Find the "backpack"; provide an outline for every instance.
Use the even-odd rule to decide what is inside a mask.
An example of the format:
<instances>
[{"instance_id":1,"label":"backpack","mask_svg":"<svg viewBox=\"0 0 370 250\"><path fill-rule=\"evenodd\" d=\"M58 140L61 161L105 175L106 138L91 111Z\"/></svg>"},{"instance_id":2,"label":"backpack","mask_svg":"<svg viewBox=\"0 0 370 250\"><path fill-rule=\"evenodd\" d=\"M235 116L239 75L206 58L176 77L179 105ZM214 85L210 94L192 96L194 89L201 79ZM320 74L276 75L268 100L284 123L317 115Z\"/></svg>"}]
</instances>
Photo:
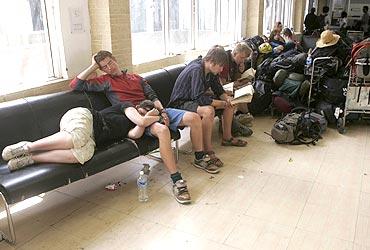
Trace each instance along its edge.
<instances>
[{"instance_id":1,"label":"backpack","mask_svg":"<svg viewBox=\"0 0 370 250\"><path fill-rule=\"evenodd\" d=\"M318 114L315 114L315 116L311 115L311 111L304 111L300 113L298 112L293 112L286 115L282 118L276 121L271 130L271 137L279 144L289 144L294 145L307 144L311 144L315 145L320 138L321 140L321 131L322 133L321 125L317 117Z\"/></svg>"},{"instance_id":2,"label":"backpack","mask_svg":"<svg viewBox=\"0 0 370 250\"><path fill-rule=\"evenodd\" d=\"M271 84L268 82L260 80L256 80L253 84L253 86L255 90L251 103L248 103L248 107L249 111L252 115L261 114L263 113L270 108L270 105L272 101L272 99Z\"/></svg>"},{"instance_id":3,"label":"backpack","mask_svg":"<svg viewBox=\"0 0 370 250\"><path fill-rule=\"evenodd\" d=\"M321 93L324 100L329 103L331 104L340 105L344 104L346 100L347 87L348 79L328 78L323 78L324 81L322 85L321 84L322 91Z\"/></svg>"}]
</instances>

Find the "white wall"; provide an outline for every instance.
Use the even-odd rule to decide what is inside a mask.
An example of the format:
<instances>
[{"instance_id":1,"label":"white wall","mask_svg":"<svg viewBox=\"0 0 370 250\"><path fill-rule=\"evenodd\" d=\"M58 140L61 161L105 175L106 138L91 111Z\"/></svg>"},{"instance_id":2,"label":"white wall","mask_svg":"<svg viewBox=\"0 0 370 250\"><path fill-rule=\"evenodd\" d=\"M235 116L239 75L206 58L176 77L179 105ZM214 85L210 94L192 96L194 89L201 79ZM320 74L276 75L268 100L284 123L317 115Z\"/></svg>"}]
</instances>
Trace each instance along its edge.
<instances>
[{"instance_id":1,"label":"white wall","mask_svg":"<svg viewBox=\"0 0 370 250\"><path fill-rule=\"evenodd\" d=\"M75 76L85 68L88 66L91 61L91 46L90 23L88 7L88 0L59 0L60 16L63 46L64 46L64 55L66 62L65 68L68 69L67 74L69 79ZM80 10L81 18L75 18L74 20L76 23L77 30L73 33L71 14L72 10L76 10ZM80 20L84 29L79 29Z\"/></svg>"}]
</instances>

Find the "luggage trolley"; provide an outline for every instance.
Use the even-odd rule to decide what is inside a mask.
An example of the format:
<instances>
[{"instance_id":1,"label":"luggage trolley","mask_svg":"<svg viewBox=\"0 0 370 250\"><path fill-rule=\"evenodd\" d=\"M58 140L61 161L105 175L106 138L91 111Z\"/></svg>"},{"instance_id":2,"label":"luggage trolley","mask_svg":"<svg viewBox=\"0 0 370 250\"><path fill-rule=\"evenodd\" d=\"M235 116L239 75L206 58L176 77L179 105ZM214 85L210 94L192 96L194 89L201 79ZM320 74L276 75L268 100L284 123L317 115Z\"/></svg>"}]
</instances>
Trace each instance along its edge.
<instances>
[{"instance_id":1,"label":"luggage trolley","mask_svg":"<svg viewBox=\"0 0 370 250\"><path fill-rule=\"evenodd\" d=\"M337 72L339 64L339 59L335 57L318 57L313 60L312 67L306 68L305 69L305 75L310 77L310 86L307 101L307 107L310 108L311 101L313 90L313 85L316 85L316 89L320 88L319 87L319 82L321 78L326 72L324 68L320 66L316 65L321 61L323 61L327 60L335 63L335 72Z\"/></svg>"},{"instance_id":2,"label":"luggage trolley","mask_svg":"<svg viewBox=\"0 0 370 250\"><path fill-rule=\"evenodd\" d=\"M365 47L360 49L352 59L352 63L350 66L350 74L347 89L347 93L342 124L343 129L345 127L346 117L347 115L352 113L361 114L370 114L370 57L370 47Z\"/></svg>"}]
</instances>

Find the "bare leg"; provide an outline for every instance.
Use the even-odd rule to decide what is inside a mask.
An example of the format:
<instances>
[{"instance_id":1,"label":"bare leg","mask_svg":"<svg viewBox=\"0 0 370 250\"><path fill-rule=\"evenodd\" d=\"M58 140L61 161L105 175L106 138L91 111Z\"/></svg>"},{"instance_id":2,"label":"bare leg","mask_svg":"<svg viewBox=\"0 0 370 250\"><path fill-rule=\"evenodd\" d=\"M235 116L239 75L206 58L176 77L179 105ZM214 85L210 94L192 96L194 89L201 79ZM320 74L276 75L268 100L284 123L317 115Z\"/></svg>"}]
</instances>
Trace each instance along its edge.
<instances>
[{"instance_id":1,"label":"bare leg","mask_svg":"<svg viewBox=\"0 0 370 250\"><path fill-rule=\"evenodd\" d=\"M170 173L171 174L176 173L177 171L176 163L175 162L175 158L172 151L171 145L171 141L170 132L168 127L162 124L155 122L150 128L150 132L159 139L159 144L160 154L164 164Z\"/></svg>"},{"instance_id":2,"label":"bare leg","mask_svg":"<svg viewBox=\"0 0 370 250\"><path fill-rule=\"evenodd\" d=\"M69 133L62 131L49 136L27 144L28 148L29 148L29 152L41 151L45 151L59 149L68 149L73 148L72 137Z\"/></svg>"},{"instance_id":3,"label":"bare leg","mask_svg":"<svg viewBox=\"0 0 370 250\"><path fill-rule=\"evenodd\" d=\"M237 110L238 110L245 114L249 112L248 107L249 106L245 103L242 103L237 105Z\"/></svg>"},{"instance_id":4,"label":"bare leg","mask_svg":"<svg viewBox=\"0 0 370 250\"><path fill-rule=\"evenodd\" d=\"M197 112L202 118L202 126L203 138L204 150L207 151L212 151L212 131L215 113L214 107L210 106L199 106L197 110Z\"/></svg>"},{"instance_id":5,"label":"bare leg","mask_svg":"<svg viewBox=\"0 0 370 250\"><path fill-rule=\"evenodd\" d=\"M185 112L185 113L182 120L179 125L182 126L186 126L190 127L190 135L193 148L195 152L203 151L203 144L202 121L200 117L197 113L191 112Z\"/></svg>"},{"instance_id":6,"label":"bare leg","mask_svg":"<svg viewBox=\"0 0 370 250\"><path fill-rule=\"evenodd\" d=\"M43 162L64 163L78 163L78 161L69 149L65 149L67 150L52 150L34 154L30 157L32 158L34 162L45 163Z\"/></svg>"},{"instance_id":7,"label":"bare leg","mask_svg":"<svg viewBox=\"0 0 370 250\"><path fill-rule=\"evenodd\" d=\"M229 140L231 137L232 139L231 129L232 121L234 113L234 108L232 107L226 107L223 112L223 123L222 121L223 127L223 139L225 140Z\"/></svg>"}]
</instances>

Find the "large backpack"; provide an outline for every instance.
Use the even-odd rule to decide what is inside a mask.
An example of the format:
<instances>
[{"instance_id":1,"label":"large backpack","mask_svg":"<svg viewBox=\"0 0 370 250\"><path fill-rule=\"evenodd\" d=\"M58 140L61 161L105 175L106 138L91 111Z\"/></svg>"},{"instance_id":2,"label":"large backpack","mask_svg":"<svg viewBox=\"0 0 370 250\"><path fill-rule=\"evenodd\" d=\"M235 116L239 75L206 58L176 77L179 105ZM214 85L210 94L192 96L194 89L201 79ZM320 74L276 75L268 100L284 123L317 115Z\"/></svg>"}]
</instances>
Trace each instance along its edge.
<instances>
[{"instance_id":1,"label":"large backpack","mask_svg":"<svg viewBox=\"0 0 370 250\"><path fill-rule=\"evenodd\" d=\"M321 135L322 131L320 122L317 118L318 114L314 114L310 111L305 111L300 113L298 112L293 112L286 115L282 118L277 121L273 126L271 130L271 135L275 142L279 144L290 144L294 145L305 144L311 144L315 145L320 138L321 140Z\"/></svg>"},{"instance_id":2,"label":"large backpack","mask_svg":"<svg viewBox=\"0 0 370 250\"><path fill-rule=\"evenodd\" d=\"M323 78L324 81L321 88L322 88L322 96L325 101L331 104L339 105L343 105L344 104L346 99L347 87L348 79L330 78Z\"/></svg>"}]
</instances>

